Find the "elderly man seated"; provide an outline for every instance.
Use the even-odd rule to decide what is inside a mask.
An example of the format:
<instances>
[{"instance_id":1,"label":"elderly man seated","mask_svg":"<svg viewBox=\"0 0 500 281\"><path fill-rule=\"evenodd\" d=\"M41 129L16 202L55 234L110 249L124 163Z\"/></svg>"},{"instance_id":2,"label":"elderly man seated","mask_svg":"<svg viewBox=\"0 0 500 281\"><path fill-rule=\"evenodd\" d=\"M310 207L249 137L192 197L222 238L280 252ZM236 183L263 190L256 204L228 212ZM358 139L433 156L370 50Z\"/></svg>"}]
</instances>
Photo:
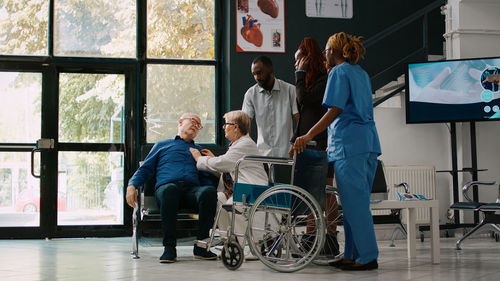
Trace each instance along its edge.
<instances>
[{"instance_id":1,"label":"elderly man seated","mask_svg":"<svg viewBox=\"0 0 500 281\"><path fill-rule=\"evenodd\" d=\"M209 237L209 232L213 224L217 205L217 193L210 176L207 172L199 171L196 167L196 163L189 150L191 148L202 149L194 143L194 139L202 127L200 118L196 114L186 113L180 119L178 123L178 135L174 138L161 141L156 143L142 164L129 181L126 194L126 201L131 207L135 207L137 200L137 187L142 185L154 176L156 177L155 196L161 214L164 251L160 258L160 263L172 263L176 261L176 222L178 210L180 206L191 208L199 211L199 227L197 239L201 240ZM210 260L216 259L217 255L203 248L194 245L193 253L195 258Z\"/></svg>"}]
</instances>

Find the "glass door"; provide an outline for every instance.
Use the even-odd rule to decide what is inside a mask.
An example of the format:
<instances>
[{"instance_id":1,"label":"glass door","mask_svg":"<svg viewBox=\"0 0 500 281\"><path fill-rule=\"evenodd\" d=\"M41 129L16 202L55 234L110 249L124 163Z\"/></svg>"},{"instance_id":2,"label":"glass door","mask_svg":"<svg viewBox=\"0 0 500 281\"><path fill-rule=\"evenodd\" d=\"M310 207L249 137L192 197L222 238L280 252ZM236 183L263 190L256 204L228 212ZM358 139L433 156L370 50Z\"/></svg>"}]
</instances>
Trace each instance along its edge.
<instances>
[{"instance_id":1,"label":"glass door","mask_svg":"<svg viewBox=\"0 0 500 281\"><path fill-rule=\"evenodd\" d=\"M17 238L70 237L125 235L130 222L125 208L124 191L124 180L133 159L124 157L132 154L132 149L126 150L126 143L131 143L133 126L124 120L130 120L131 102L135 95L134 64L116 65L106 68L99 68L95 63L77 67L78 72L68 71L66 66L40 64L31 71L12 71L9 65L5 71L0 69L0 96L1 100L0 123L0 238ZM32 152L40 138L53 143L53 147ZM71 69L75 69L73 62Z\"/></svg>"},{"instance_id":2,"label":"glass door","mask_svg":"<svg viewBox=\"0 0 500 281\"><path fill-rule=\"evenodd\" d=\"M77 225L81 226L94 225L123 225L124 195L124 170L125 164L124 153L125 121L125 74L68 73L60 72L59 77L58 128L58 203L57 226L64 226Z\"/></svg>"},{"instance_id":3,"label":"glass door","mask_svg":"<svg viewBox=\"0 0 500 281\"><path fill-rule=\"evenodd\" d=\"M31 152L37 139L41 138L41 108L42 72L10 72L0 71L0 98L2 106L0 113L0 227L40 227L40 180L31 175ZM39 154L37 158L39 162Z\"/></svg>"}]
</instances>

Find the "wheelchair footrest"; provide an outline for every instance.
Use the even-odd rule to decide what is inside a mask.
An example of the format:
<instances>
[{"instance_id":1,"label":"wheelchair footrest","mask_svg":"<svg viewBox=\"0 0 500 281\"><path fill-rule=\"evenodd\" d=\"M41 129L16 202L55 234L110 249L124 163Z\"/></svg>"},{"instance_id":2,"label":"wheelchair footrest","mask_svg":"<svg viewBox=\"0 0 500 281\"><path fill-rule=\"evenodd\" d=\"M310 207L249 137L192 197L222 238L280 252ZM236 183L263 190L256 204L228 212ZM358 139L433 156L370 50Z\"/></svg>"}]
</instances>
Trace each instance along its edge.
<instances>
[{"instance_id":1,"label":"wheelchair footrest","mask_svg":"<svg viewBox=\"0 0 500 281\"><path fill-rule=\"evenodd\" d=\"M214 239L210 245L210 238L206 238L202 240L195 240L195 243L198 247L206 249L209 248L217 246L220 246L224 244L224 241L223 241L219 239Z\"/></svg>"}]
</instances>

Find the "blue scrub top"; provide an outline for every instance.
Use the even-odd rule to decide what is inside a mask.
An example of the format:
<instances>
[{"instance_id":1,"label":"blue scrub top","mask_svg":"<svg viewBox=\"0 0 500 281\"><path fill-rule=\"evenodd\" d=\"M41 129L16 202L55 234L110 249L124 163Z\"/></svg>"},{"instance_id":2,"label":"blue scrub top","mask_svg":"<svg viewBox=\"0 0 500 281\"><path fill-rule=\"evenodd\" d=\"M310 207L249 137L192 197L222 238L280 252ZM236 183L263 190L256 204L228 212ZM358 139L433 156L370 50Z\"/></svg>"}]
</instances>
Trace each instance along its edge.
<instances>
[{"instance_id":1,"label":"blue scrub top","mask_svg":"<svg viewBox=\"0 0 500 281\"><path fill-rule=\"evenodd\" d=\"M328 108L335 107L342 109L342 113L328 126L328 158L329 162L347 158L362 153L372 153L381 154L381 150L378 135L373 118L373 106L371 84L368 74L358 65L352 65L347 62L342 63L342 64L335 66L329 74L322 105Z\"/></svg>"}]
</instances>

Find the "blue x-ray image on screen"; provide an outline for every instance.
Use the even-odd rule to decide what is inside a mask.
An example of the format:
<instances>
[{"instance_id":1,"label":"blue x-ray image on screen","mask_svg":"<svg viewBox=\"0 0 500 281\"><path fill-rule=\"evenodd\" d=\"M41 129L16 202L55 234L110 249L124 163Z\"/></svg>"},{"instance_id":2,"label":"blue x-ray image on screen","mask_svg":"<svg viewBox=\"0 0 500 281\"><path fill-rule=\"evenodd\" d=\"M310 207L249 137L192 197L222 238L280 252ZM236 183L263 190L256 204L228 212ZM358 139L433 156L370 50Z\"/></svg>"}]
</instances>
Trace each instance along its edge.
<instances>
[{"instance_id":1,"label":"blue x-ray image on screen","mask_svg":"<svg viewBox=\"0 0 500 281\"><path fill-rule=\"evenodd\" d=\"M415 63L409 63L407 68L406 83L406 109L407 123L445 122L456 121L475 121L500 119L500 93L499 84L485 81L487 76L500 73L500 58L480 58L476 59L468 59Z\"/></svg>"}]
</instances>

